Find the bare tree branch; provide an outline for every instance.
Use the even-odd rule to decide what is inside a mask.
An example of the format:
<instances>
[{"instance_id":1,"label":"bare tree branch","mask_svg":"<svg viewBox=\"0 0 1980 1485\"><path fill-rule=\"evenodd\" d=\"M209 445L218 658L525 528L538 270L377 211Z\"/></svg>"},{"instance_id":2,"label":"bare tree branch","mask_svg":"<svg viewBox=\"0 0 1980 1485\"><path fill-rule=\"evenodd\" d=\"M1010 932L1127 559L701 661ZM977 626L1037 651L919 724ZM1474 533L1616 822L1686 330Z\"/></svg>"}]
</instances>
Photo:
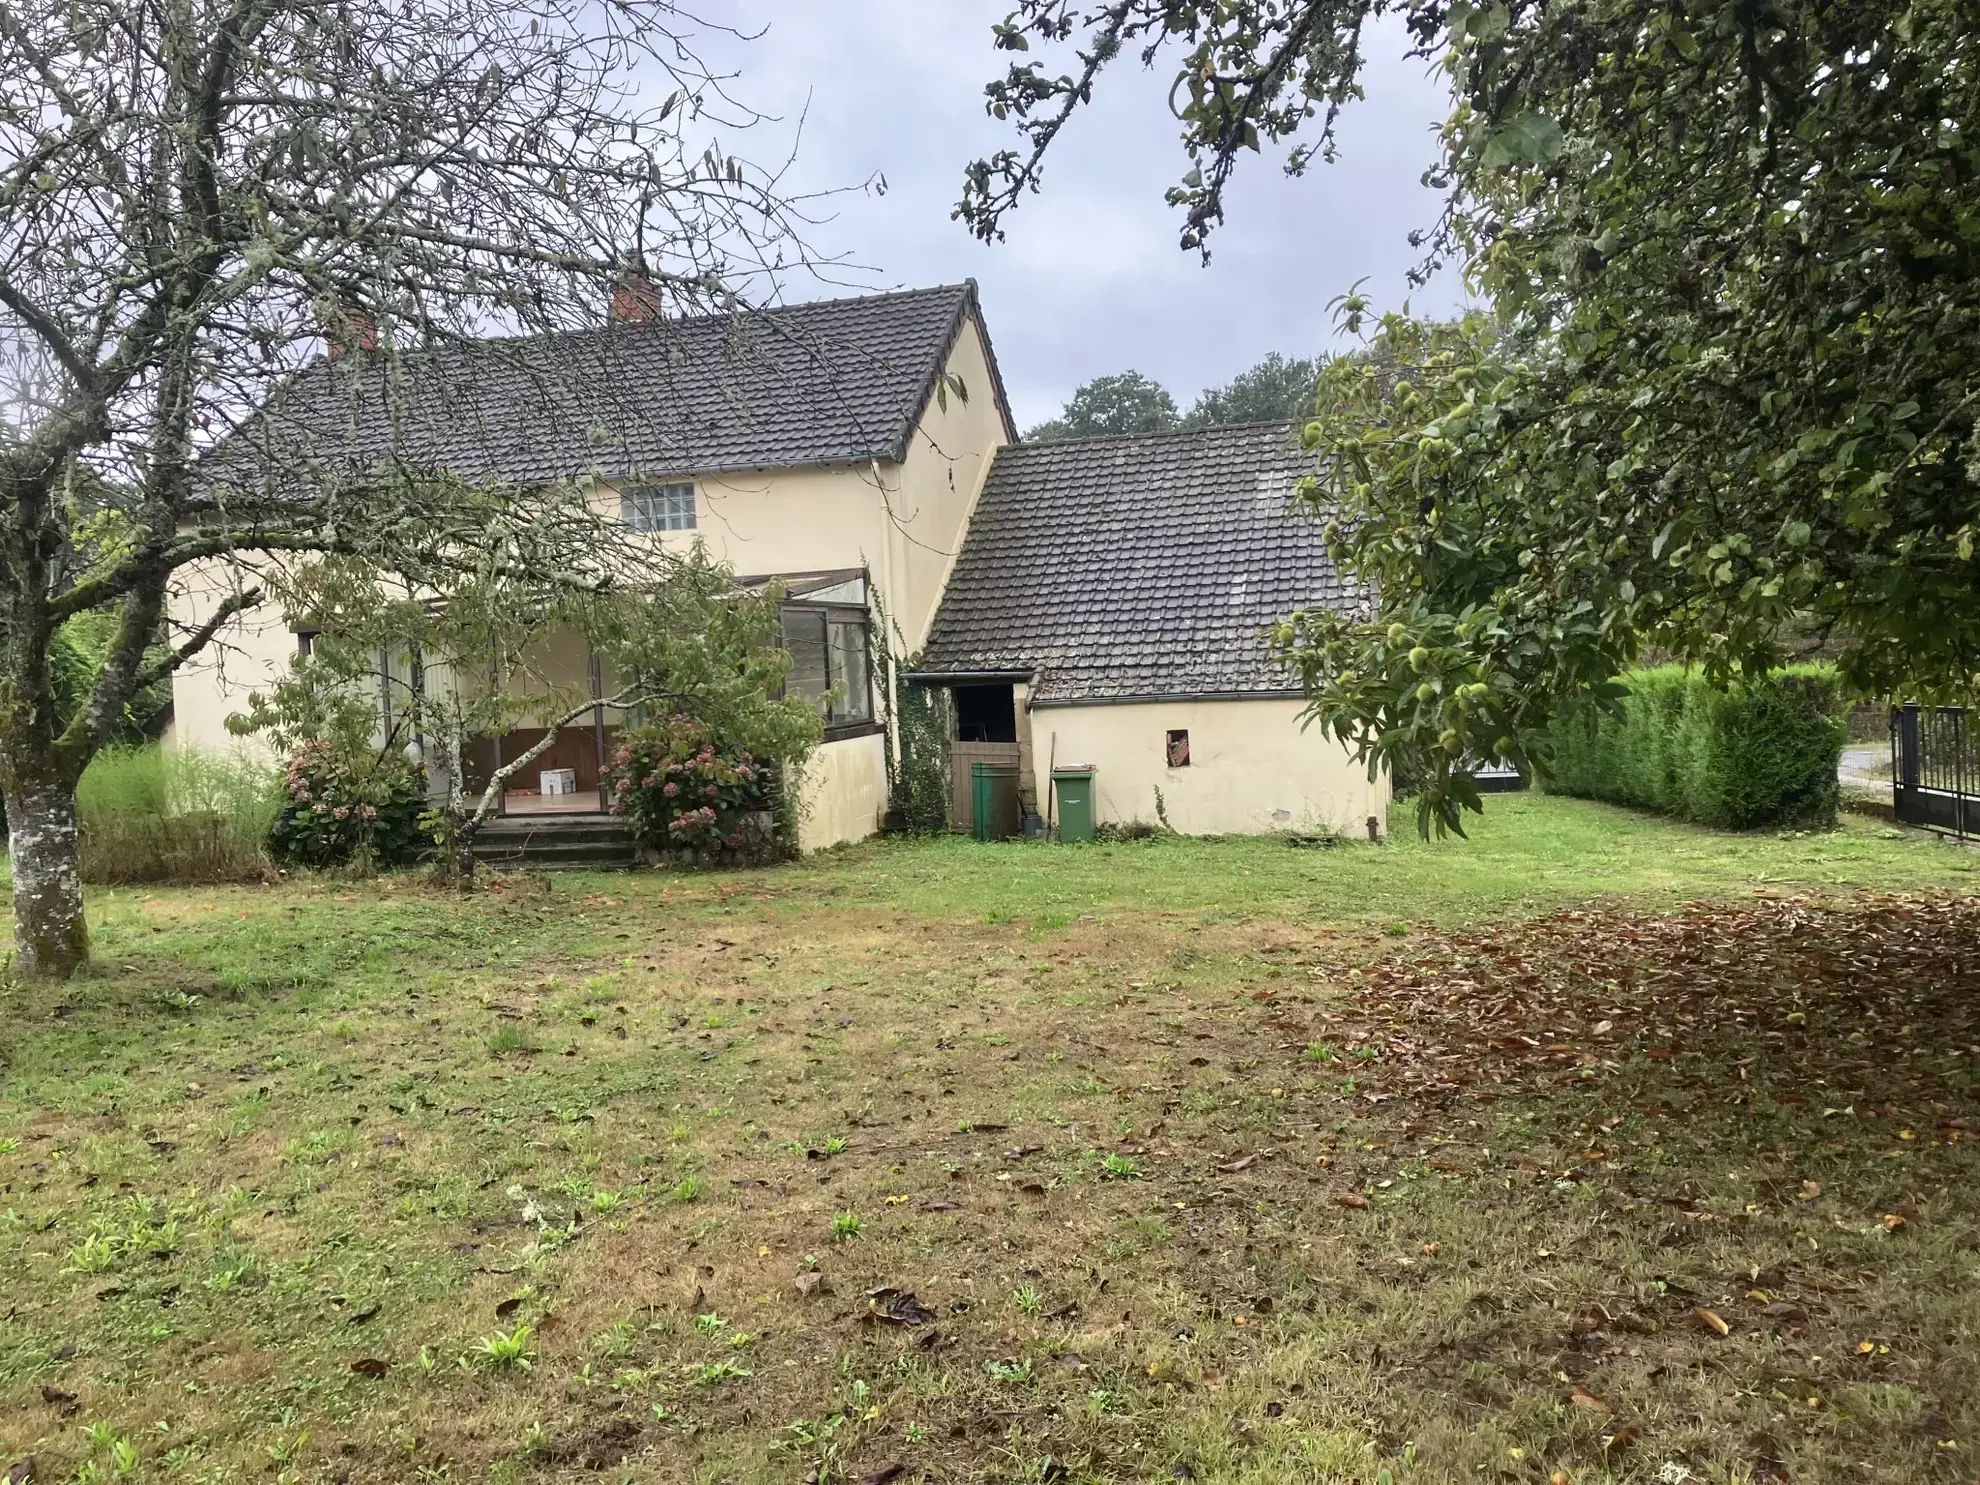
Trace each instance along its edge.
<instances>
[{"instance_id":1,"label":"bare tree branch","mask_svg":"<svg viewBox=\"0 0 1980 1485\"><path fill-rule=\"evenodd\" d=\"M472 339L537 336L599 325L622 275L641 272L679 309L729 310L772 295L781 275L814 268L805 208L784 194L781 165L759 170L731 152L736 136L761 121L695 53L697 23L664 0L396 0L390 5L325 6L314 0L0 0L0 698L0 794L56 808L137 689L163 679L274 591L268 583L215 584L215 573L339 556L417 575L527 570L580 592L597 591L619 539L578 488L486 490L443 469L403 470L375 446L346 448L350 426L297 428L283 412L283 392L312 364L348 350L370 374L389 422L410 356ZM61 625L87 612L116 612L117 632L84 716L59 716L47 655ZM15 860L17 900L71 913L70 928L21 938L22 964L65 970L83 936L72 862ZM180 638L160 655L169 604Z\"/></svg>"}]
</instances>

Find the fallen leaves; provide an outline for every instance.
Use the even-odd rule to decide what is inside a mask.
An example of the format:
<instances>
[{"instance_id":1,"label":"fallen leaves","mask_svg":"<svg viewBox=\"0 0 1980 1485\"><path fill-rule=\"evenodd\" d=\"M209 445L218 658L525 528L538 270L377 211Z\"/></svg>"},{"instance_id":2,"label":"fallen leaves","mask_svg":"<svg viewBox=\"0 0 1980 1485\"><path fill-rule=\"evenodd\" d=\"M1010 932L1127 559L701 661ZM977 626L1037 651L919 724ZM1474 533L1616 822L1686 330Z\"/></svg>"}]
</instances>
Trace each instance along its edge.
<instances>
[{"instance_id":1,"label":"fallen leaves","mask_svg":"<svg viewBox=\"0 0 1980 1485\"><path fill-rule=\"evenodd\" d=\"M1616 1455L1631 1447L1639 1437L1639 1430L1634 1426L1624 1426L1603 1439L1603 1452L1607 1455Z\"/></svg>"},{"instance_id":2,"label":"fallen leaves","mask_svg":"<svg viewBox=\"0 0 1980 1485\"><path fill-rule=\"evenodd\" d=\"M1980 899L1879 896L1824 902L1783 896L1744 903L1697 902L1668 917L1577 910L1480 931L1418 941L1363 973L1352 1019L1335 1029L1379 1053L1380 1096L1415 1095L1439 1100L1468 1087L1512 1094L1613 1077L1636 1058L1667 1064L1659 1082L1746 1108L1763 1095L1792 1108L1814 1087L1846 1092L1836 1110L1873 1100L1900 1143L1930 1123L1946 1136L1964 1132L1937 1110L1966 1094L1956 1060L1925 1055L1935 1047L1980 1044L1980 962L1968 948L1980 935ZM1851 1036L1865 1025L1903 1028L1894 1038ZM1803 1200L1821 1196L1820 1182L1806 1181ZM1782 1003L1803 1008L1782 1017ZM1725 1054L1739 1048L1736 1070Z\"/></svg>"},{"instance_id":3,"label":"fallen leaves","mask_svg":"<svg viewBox=\"0 0 1980 1485\"><path fill-rule=\"evenodd\" d=\"M932 1324L936 1317L934 1311L921 1304L914 1292L883 1287L868 1292L864 1297L869 1301L869 1308L859 1316L861 1323L870 1324L883 1323L911 1327Z\"/></svg>"},{"instance_id":4,"label":"fallen leaves","mask_svg":"<svg viewBox=\"0 0 1980 1485\"><path fill-rule=\"evenodd\" d=\"M1731 1332L1729 1324L1716 1311L1703 1306L1694 1307L1694 1314L1705 1327L1721 1337L1729 1336Z\"/></svg>"},{"instance_id":5,"label":"fallen leaves","mask_svg":"<svg viewBox=\"0 0 1980 1485\"><path fill-rule=\"evenodd\" d=\"M1588 1392L1577 1383L1571 1388L1569 1400L1572 1405L1605 1415L1612 1410L1608 1402Z\"/></svg>"},{"instance_id":6,"label":"fallen leaves","mask_svg":"<svg viewBox=\"0 0 1980 1485\"><path fill-rule=\"evenodd\" d=\"M351 1362L350 1371L358 1375L375 1380L384 1378L390 1370L390 1364L382 1359L373 1357L367 1357Z\"/></svg>"}]
</instances>

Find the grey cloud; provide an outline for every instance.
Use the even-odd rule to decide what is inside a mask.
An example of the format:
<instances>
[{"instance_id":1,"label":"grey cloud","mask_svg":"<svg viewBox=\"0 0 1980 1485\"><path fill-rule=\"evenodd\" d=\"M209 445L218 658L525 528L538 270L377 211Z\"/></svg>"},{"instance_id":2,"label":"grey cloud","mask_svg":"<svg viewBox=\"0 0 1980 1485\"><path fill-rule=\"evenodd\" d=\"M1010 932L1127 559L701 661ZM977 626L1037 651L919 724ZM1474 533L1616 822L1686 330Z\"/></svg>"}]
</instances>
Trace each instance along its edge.
<instances>
[{"instance_id":1,"label":"grey cloud","mask_svg":"<svg viewBox=\"0 0 1980 1485\"><path fill-rule=\"evenodd\" d=\"M820 190L884 176L888 190L837 197L814 240L874 271L858 280L878 289L977 278L1017 415L1026 425L1054 414L1074 387L1092 376L1134 367L1164 382L1185 406L1202 387L1225 381L1272 350L1301 356L1333 342L1326 301L1361 279L1380 307L1398 307L1409 293L1405 273L1419 258L1407 235L1434 222L1441 202L1419 179L1435 157L1434 127L1446 111L1441 79L1404 56L1400 31L1384 30L1373 41L1365 101L1352 107L1342 127L1342 160L1288 180L1270 155L1259 157L1237 187L1210 266L1176 247L1177 221L1161 196L1183 167L1165 102L1168 78L1126 65L1107 78L1093 108L1056 145L1043 193L1020 207L1002 244L980 245L950 216L966 162L1012 141L1010 130L984 114L981 88L1006 60L991 48L989 27L1007 8L995 0L729 0L721 19L756 40L711 36L706 49L738 70L737 96L784 119L770 134L786 138L805 115L792 185ZM1447 313L1463 299L1456 276L1446 271L1413 297L1416 309ZM814 289L794 282L791 294L807 298Z\"/></svg>"}]
</instances>

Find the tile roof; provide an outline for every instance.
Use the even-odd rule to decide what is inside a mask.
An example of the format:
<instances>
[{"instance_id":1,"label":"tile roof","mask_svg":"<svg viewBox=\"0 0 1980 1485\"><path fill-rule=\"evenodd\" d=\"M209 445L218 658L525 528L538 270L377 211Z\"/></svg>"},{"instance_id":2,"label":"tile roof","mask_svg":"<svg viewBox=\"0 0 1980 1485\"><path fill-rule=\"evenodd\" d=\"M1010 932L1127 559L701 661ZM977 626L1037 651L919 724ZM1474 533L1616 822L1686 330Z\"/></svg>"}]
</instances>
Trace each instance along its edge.
<instances>
[{"instance_id":1,"label":"tile roof","mask_svg":"<svg viewBox=\"0 0 1980 1485\"><path fill-rule=\"evenodd\" d=\"M308 457L336 466L362 466L391 453L420 468L444 468L465 477L530 485L581 473L662 475L900 459L965 319L977 311L974 285L965 284L716 315L627 323L553 335L465 343L404 356L404 374L389 379L381 357L360 354L314 363L262 411L270 436L302 445ZM230 454L252 463L252 432L208 468L223 477ZM966 390L1004 402L1002 386Z\"/></svg>"},{"instance_id":2,"label":"tile roof","mask_svg":"<svg viewBox=\"0 0 1980 1485\"><path fill-rule=\"evenodd\" d=\"M997 455L931 630L920 668L926 672L1036 671L1035 699L1042 702L1285 692L1297 684L1268 658L1263 631L1298 607L1356 605L1361 589L1338 572L1324 548L1319 523L1290 505L1295 483L1308 464L1284 423L1004 447Z\"/></svg>"}]
</instances>

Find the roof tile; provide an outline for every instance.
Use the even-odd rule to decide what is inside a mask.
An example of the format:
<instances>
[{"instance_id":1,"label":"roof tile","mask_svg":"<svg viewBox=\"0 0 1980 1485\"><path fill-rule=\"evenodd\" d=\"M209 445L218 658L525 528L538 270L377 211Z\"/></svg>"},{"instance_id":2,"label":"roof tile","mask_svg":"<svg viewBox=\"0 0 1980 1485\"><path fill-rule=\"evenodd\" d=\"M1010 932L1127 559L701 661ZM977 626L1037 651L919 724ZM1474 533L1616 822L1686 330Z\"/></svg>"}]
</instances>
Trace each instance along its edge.
<instances>
[{"instance_id":1,"label":"roof tile","mask_svg":"<svg viewBox=\"0 0 1980 1485\"><path fill-rule=\"evenodd\" d=\"M362 467L387 456L467 477L530 485L590 471L607 476L681 474L901 458L964 318L974 308L974 288L967 284L710 316L627 323L554 335L472 342L406 355L396 377L375 354L314 363L264 410L265 430L321 462ZM252 469L253 435L235 445Z\"/></svg>"},{"instance_id":2,"label":"roof tile","mask_svg":"<svg viewBox=\"0 0 1980 1485\"><path fill-rule=\"evenodd\" d=\"M1265 630L1297 608L1357 606L1362 589L1334 567L1317 522L1293 506L1294 487L1310 464L1286 424L1261 424L1181 433L1004 446L998 453L930 633L921 666L928 671L1036 671L1036 699L1046 701L1287 692L1297 684L1267 653Z\"/></svg>"}]
</instances>

